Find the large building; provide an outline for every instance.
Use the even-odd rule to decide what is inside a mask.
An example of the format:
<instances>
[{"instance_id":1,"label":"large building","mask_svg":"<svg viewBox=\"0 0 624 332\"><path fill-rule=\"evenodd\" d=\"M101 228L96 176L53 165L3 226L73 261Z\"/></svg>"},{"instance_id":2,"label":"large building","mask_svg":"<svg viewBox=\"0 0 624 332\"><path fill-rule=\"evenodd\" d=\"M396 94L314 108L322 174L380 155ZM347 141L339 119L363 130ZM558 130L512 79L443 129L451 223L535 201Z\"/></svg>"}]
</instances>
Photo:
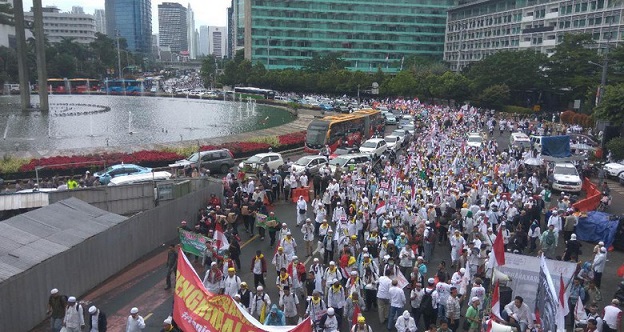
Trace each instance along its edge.
<instances>
[{"instance_id":1,"label":"large building","mask_svg":"<svg viewBox=\"0 0 624 332\"><path fill-rule=\"evenodd\" d=\"M212 26L200 26L199 47L199 54L204 56L209 55L213 55L219 58L227 57L228 55L227 49L228 35L226 27Z\"/></svg>"},{"instance_id":2,"label":"large building","mask_svg":"<svg viewBox=\"0 0 624 332\"><path fill-rule=\"evenodd\" d=\"M108 33L107 32L106 23L106 19L105 10L103 9L95 9L94 13L96 28L96 32L104 34Z\"/></svg>"},{"instance_id":3,"label":"large building","mask_svg":"<svg viewBox=\"0 0 624 332\"><path fill-rule=\"evenodd\" d=\"M233 0L230 20L230 24L235 27L232 37L232 52L240 48L244 49L245 57L255 62L260 62L270 69L276 69L303 66L305 61L315 55L322 55L332 52L340 53L347 62L350 69L372 71L379 67L388 71L399 71L402 59L411 55L429 56L442 59L444 48L444 38L447 9L456 4L456 0L396 0L392 1L374 0L327 0L323 1L309 0L286 1L244 0Z\"/></svg>"},{"instance_id":4,"label":"large building","mask_svg":"<svg viewBox=\"0 0 624 332\"><path fill-rule=\"evenodd\" d=\"M197 47L198 52L197 55L200 56L205 56L209 54L209 39L208 35L209 35L208 31L209 27L205 25L203 25L199 27L198 48Z\"/></svg>"},{"instance_id":5,"label":"large building","mask_svg":"<svg viewBox=\"0 0 624 332\"><path fill-rule=\"evenodd\" d=\"M130 51L143 53L147 54L151 52L152 21L151 4L151 0L105 0L105 7L107 35L111 38L121 37L126 39Z\"/></svg>"},{"instance_id":6,"label":"large building","mask_svg":"<svg viewBox=\"0 0 624 332\"><path fill-rule=\"evenodd\" d=\"M187 50L189 51L189 55L190 59L195 59L197 54L197 39L195 25L195 20L194 13L191 7L190 3L188 3L187 16L187 36L188 46Z\"/></svg>"},{"instance_id":7,"label":"large building","mask_svg":"<svg viewBox=\"0 0 624 332\"><path fill-rule=\"evenodd\" d=\"M56 43L60 42L64 39L71 39L79 43L90 43L95 40L96 27L95 24L95 19L93 15L85 14L75 7L68 13L64 13L55 7L43 7L43 22L44 32L49 43ZM32 8L30 12L24 12L25 21L33 22L34 16Z\"/></svg>"},{"instance_id":8,"label":"large building","mask_svg":"<svg viewBox=\"0 0 624 332\"><path fill-rule=\"evenodd\" d=\"M158 5L159 35L159 47L169 47L172 53L180 53L180 52L189 50L188 26L187 22L188 16L187 9L179 3L165 2Z\"/></svg>"},{"instance_id":9,"label":"large building","mask_svg":"<svg viewBox=\"0 0 624 332\"><path fill-rule=\"evenodd\" d=\"M530 49L549 55L553 54L556 46L566 33L590 33L599 47L605 47L607 42L617 43L623 39L624 27L622 16L624 6L620 1L612 0L470 0L448 11L444 58L450 65L452 70L460 70L472 62L478 61L489 55L501 50L521 50Z\"/></svg>"}]
</instances>

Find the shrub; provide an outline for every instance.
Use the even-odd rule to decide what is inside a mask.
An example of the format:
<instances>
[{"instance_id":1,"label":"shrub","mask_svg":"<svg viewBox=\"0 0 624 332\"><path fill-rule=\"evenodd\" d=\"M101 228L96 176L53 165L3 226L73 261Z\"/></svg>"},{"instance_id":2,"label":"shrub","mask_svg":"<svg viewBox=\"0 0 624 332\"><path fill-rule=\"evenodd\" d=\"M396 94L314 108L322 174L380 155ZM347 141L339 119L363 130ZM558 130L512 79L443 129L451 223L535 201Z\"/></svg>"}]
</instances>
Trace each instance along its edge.
<instances>
[{"instance_id":1,"label":"shrub","mask_svg":"<svg viewBox=\"0 0 624 332\"><path fill-rule=\"evenodd\" d=\"M624 138L620 137L619 137L609 140L606 144L606 148L611 152L613 160L620 160L624 159Z\"/></svg>"},{"instance_id":2,"label":"shrub","mask_svg":"<svg viewBox=\"0 0 624 332\"><path fill-rule=\"evenodd\" d=\"M249 142L262 143L268 144L269 145L274 148L281 146L280 142L279 137L275 136L266 136L262 137L255 137L249 140Z\"/></svg>"},{"instance_id":3,"label":"shrub","mask_svg":"<svg viewBox=\"0 0 624 332\"><path fill-rule=\"evenodd\" d=\"M21 167L29 162L29 160L25 159L10 157L12 156L7 156L5 155L0 162L0 173L15 173L19 171Z\"/></svg>"}]
</instances>

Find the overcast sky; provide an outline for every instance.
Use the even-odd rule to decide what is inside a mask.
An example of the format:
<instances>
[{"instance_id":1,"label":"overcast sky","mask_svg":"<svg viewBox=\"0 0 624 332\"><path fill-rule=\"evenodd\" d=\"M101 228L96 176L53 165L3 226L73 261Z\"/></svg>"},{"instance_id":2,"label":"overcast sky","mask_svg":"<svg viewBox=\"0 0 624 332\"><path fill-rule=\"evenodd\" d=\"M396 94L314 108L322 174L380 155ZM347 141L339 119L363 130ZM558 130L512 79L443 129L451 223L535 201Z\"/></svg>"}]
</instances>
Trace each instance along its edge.
<instances>
[{"instance_id":1,"label":"overcast sky","mask_svg":"<svg viewBox=\"0 0 624 332\"><path fill-rule=\"evenodd\" d=\"M167 1L159 0L152 0L152 18L153 32L158 34L158 4L165 2L178 2L187 7L189 2L195 14L195 27L198 29L200 25L226 26L227 22L227 7L231 4L230 0L191 0L179 1L171 0ZM95 9L105 9L104 0L43 0L43 6L55 6L59 8L63 11L70 11L73 6L82 6L87 14L93 14ZM29 11L32 5L32 0L24 0L24 10Z\"/></svg>"}]
</instances>

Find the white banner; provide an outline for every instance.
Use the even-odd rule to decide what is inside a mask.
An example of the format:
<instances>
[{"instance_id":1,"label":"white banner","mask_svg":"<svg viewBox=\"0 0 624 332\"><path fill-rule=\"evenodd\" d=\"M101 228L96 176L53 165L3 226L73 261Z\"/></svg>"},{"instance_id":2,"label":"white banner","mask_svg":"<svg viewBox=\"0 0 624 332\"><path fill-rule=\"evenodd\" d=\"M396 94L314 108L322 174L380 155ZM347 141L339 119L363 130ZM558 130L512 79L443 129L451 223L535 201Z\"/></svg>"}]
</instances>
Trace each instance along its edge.
<instances>
[{"instance_id":1,"label":"white banner","mask_svg":"<svg viewBox=\"0 0 624 332\"><path fill-rule=\"evenodd\" d=\"M513 281L507 282L507 286L511 287L512 291L512 299L516 296L521 296L529 307L533 313L535 307L537 292L537 286L540 280L539 276L540 272L540 258L531 256L507 253L505 253L505 265L497 268L502 272L508 275ZM552 280L559 280L561 274L566 284L568 284L573 276L576 269L575 263L546 259L546 263ZM501 307L506 305L508 303L501 303ZM559 287L556 287L557 292Z\"/></svg>"}]
</instances>

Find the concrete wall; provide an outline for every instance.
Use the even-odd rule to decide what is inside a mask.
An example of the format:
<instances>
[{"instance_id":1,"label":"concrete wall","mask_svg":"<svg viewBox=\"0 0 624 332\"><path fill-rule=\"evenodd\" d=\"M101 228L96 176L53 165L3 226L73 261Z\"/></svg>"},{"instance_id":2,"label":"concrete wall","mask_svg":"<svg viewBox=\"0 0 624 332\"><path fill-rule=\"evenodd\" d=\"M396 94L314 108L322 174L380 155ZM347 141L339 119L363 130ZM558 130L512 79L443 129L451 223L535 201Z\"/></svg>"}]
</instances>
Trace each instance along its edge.
<instances>
[{"instance_id":1,"label":"concrete wall","mask_svg":"<svg viewBox=\"0 0 624 332\"><path fill-rule=\"evenodd\" d=\"M37 265L14 278L0 284L0 326L7 331L28 331L40 323L45 319L45 313L50 289L57 288L64 294L77 296L78 298L104 281L163 244L176 238L176 230L181 219L195 220L198 209L203 206L212 193L221 195L222 189L220 181L206 181L206 186L181 198L163 203L155 208L138 214L118 225L90 238L78 245Z\"/></svg>"},{"instance_id":2,"label":"concrete wall","mask_svg":"<svg viewBox=\"0 0 624 332\"><path fill-rule=\"evenodd\" d=\"M92 188L85 188L72 190L53 192L49 192L49 205L73 196L96 207L116 214L125 215L129 215L154 208L156 205L154 199L153 183L143 183L118 186L104 186ZM191 184L190 191L196 191L218 180L205 178L189 178L184 180L188 180ZM159 204L164 204L168 201L164 201Z\"/></svg>"}]
</instances>

